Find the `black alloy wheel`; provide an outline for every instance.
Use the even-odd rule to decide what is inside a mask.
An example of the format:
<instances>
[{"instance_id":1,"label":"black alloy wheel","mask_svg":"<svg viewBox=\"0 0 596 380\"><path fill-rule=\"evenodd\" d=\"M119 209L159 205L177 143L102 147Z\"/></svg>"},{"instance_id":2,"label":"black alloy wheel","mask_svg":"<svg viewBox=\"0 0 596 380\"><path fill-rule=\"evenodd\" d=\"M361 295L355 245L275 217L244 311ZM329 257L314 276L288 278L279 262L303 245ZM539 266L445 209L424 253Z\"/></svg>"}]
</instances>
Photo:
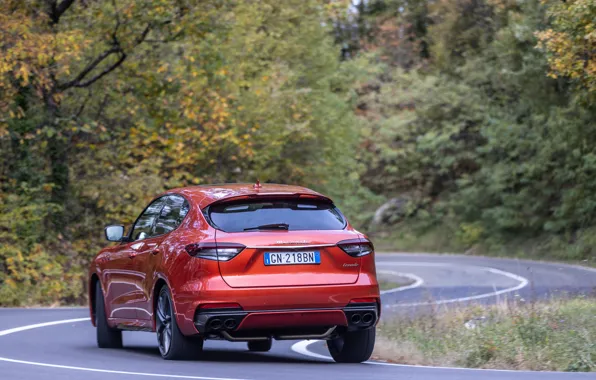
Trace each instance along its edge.
<instances>
[{"instance_id":1,"label":"black alloy wheel","mask_svg":"<svg viewBox=\"0 0 596 380\"><path fill-rule=\"evenodd\" d=\"M160 353L163 357L167 356L171 348L172 334L172 315L168 292L162 290L159 295L156 313L157 321L156 327L157 331L158 346Z\"/></svg>"},{"instance_id":2,"label":"black alloy wheel","mask_svg":"<svg viewBox=\"0 0 596 380\"><path fill-rule=\"evenodd\" d=\"M266 340L252 341L248 342L248 349L253 352L267 352L271 350L272 346L272 339L270 338Z\"/></svg>"},{"instance_id":3,"label":"black alloy wheel","mask_svg":"<svg viewBox=\"0 0 596 380\"><path fill-rule=\"evenodd\" d=\"M201 338L184 336L180 331L177 325L170 292L165 285L159 292L156 308L156 328L159 351L163 359L170 360L180 360L191 359L200 355L203 347L203 339Z\"/></svg>"},{"instance_id":4,"label":"black alloy wheel","mask_svg":"<svg viewBox=\"0 0 596 380\"><path fill-rule=\"evenodd\" d=\"M107 319L105 307L105 301L101 286L101 284L97 280L95 290L95 311L96 337L98 348L122 348L123 345L122 340L122 331L109 326Z\"/></svg>"},{"instance_id":5,"label":"black alloy wheel","mask_svg":"<svg viewBox=\"0 0 596 380\"><path fill-rule=\"evenodd\" d=\"M376 333L375 327L362 330L346 332L337 338L328 341L328 348L331 355L336 362L341 363L359 363L368 360L372 354L374 348Z\"/></svg>"}]
</instances>

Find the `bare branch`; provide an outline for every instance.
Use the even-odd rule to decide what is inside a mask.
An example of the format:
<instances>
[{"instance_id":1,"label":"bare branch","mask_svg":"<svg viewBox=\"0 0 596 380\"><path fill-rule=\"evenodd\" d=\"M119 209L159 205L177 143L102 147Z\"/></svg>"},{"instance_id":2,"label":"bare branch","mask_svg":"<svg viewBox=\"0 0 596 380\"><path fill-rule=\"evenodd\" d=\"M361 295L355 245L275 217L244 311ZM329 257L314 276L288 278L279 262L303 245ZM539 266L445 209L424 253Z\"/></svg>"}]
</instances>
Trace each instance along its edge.
<instances>
[{"instance_id":1,"label":"bare branch","mask_svg":"<svg viewBox=\"0 0 596 380\"><path fill-rule=\"evenodd\" d=\"M75 0L64 0L57 6L58 17L62 16L66 10L68 10Z\"/></svg>"},{"instance_id":2,"label":"bare branch","mask_svg":"<svg viewBox=\"0 0 596 380\"><path fill-rule=\"evenodd\" d=\"M78 119L84 110L88 102L91 98L93 94L92 88L89 88L88 93L78 110L77 112L73 117L73 119Z\"/></svg>"},{"instance_id":3,"label":"bare branch","mask_svg":"<svg viewBox=\"0 0 596 380\"><path fill-rule=\"evenodd\" d=\"M140 44L145 41L146 38L151 29L151 24L148 24L139 37L137 38L135 46L139 45Z\"/></svg>"},{"instance_id":4,"label":"bare branch","mask_svg":"<svg viewBox=\"0 0 596 380\"><path fill-rule=\"evenodd\" d=\"M66 83L56 86L61 90L65 90L72 87L78 88L87 87L91 85L120 66L127 57L122 47L118 38L118 32L121 22L117 7L116 1L112 0L112 4L115 12L116 24L111 36L112 38L111 44L112 46L97 57L91 62L72 80ZM101 72L89 79L85 80L85 78L109 57L116 54L119 56L117 61L107 67ZM133 48L144 42L152 27L150 22L136 39L134 43ZM70 5L75 0L63 0L59 7L70 1Z\"/></svg>"},{"instance_id":5,"label":"bare branch","mask_svg":"<svg viewBox=\"0 0 596 380\"><path fill-rule=\"evenodd\" d=\"M127 56L123 51L120 51L120 56L118 60L113 64L92 78L88 80L83 82L79 82L75 83L72 87L80 88L89 86L114 70L118 67L123 63Z\"/></svg>"},{"instance_id":6,"label":"bare branch","mask_svg":"<svg viewBox=\"0 0 596 380\"><path fill-rule=\"evenodd\" d=\"M128 56L118 45L116 50L120 55L119 59L100 73L88 80L83 82L79 82L90 72L83 73L85 74L76 82L71 86L79 88L83 87L87 87L94 83L120 66ZM147 25L141 34L136 40L135 46L137 46L143 42L151 29L151 25ZM94 68L103 60L113 53L110 53L102 58L101 56L96 59L97 64L92 67L90 71Z\"/></svg>"},{"instance_id":7,"label":"bare branch","mask_svg":"<svg viewBox=\"0 0 596 380\"><path fill-rule=\"evenodd\" d=\"M95 119L98 120L99 120L108 102L109 97L108 94L105 94L104 97L101 102L96 115Z\"/></svg>"},{"instance_id":8,"label":"bare branch","mask_svg":"<svg viewBox=\"0 0 596 380\"><path fill-rule=\"evenodd\" d=\"M118 9L117 8L116 1L114 0L112 0L112 4L114 9L116 20L116 26L112 34L112 38L115 44L116 42L116 45L118 41L117 37L117 33L119 28L121 24L121 22Z\"/></svg>"},{"instance_id":9,"label":"bare branch","mask_svg":"<svg viewBox=\"0 0 596 380\"><path fill-rule=\"evenodd\" d=\"M50 10L49 14L52 24L58 24L61 16L68 10L75 1L76 0L63 0L59 3L55 0L49 0L48 2L50 6Z\"/></svg>"},{"instance_id":10,"label":"bare branch","mask_svg":"<svg viewBox=\"0 0 596 380\"><path fill-rule=\"evenodd\" d=\"M121 57L125 56L121 49L119 45L112 47L101 54L94 60L89 64L72 80L66 83L59 85L58 87L63 90L67 89L71 87L78 87L81 81L102 62L112 54L121 53Z\"/></svg>"}]
</instances>

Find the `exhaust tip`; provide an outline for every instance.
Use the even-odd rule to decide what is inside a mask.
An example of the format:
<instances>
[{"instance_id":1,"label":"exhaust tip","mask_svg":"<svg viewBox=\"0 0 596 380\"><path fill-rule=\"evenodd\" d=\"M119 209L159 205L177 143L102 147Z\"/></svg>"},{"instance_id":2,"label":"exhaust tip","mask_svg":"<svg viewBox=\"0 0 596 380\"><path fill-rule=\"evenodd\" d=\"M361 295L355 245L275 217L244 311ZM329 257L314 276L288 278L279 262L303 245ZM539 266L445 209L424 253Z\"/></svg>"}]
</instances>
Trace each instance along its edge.
<instances>
[{"instance_id":1,"label":"exhaust tip","mask_svg":"<svg viewBox=\"0 0 596 380\"><path fill-rule=\"evenodd\" d=\"M221 329L222 325L222 321L221 320L216 318L211 321L210 321L209 325L210 329L214 330L218 330Z\"/></svg>"},{"instance_id":2,"label":"exhaust tip","mask_svg":"<svg viewBox=\"0 0 596 380\"><path fill-rule=\"evenodd\" d=\"M373 322L374 317L372 313L365 313L363 317L362 318L362 322L365 324L369 324Z\"/></svg>"},{"instance_id":3,"label":"exhaust tip","mask_svg":"<svg viewBox=\"0 0 596 380\"><path fill-rule=\"evenodd\" d=\"M356 313L351 316L351 322L354 324L359 324L361 321L361 315Z\"/></svg>"},{"instance_id":4,"label":"exhaust tip","mask_svg":"<svg viewBox=\"0 0 596 380\"><path fill-rule=\"evenodd\" d=\"M230 318L226 320L225 319L224 326L227 329L234 329L236 326L236 321L232 318Z\"/></svg>"}]
</instances>

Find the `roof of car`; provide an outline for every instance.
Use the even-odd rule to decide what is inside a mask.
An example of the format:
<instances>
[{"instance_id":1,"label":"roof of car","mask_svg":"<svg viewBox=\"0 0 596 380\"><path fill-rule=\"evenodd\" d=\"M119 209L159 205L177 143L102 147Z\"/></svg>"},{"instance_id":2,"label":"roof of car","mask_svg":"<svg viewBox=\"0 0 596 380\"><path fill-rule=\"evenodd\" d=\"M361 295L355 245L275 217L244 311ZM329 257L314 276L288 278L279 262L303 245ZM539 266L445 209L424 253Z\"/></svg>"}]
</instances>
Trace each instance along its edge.
<instances>
[{"instance_id":1,"label":"roof of car","mask_svg":"<svg viewBox=\"0 0 596 380\"><path fill-rule=\"evenodd\" d=\"M280 196L293 196L300 195L311 196L327 200L331 200L326 196L307 188L299 186L265 183L259 185L246 183L229 183L225 184L217 184L193 186L173 189L165 193L170 194L175 193L180 194L193 201L201 207L205 207L215 202L223 200L229 200L239 197Z\"/></svg>"}]
</instances>

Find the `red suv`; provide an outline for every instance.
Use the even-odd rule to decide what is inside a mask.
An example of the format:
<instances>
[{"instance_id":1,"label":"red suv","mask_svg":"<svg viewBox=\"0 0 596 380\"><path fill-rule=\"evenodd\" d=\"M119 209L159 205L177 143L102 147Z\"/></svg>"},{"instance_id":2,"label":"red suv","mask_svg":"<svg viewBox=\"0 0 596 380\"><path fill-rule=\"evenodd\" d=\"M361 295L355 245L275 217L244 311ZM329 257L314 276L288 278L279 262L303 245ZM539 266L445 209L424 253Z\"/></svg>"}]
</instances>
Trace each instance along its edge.
<instances>
[{"instance_id":1,"label":"red suv","mask_svg":"<svg viewBox=\"0 0 596 380\"><path fill-rule=\"evenodd\" d=\"M106 239L117 243L101 251L90 265L89 296L92 322L97 328L97 344L103 348L122 347L122 330L156 331L160 353L164 359L182 359L201 353L204 339L223 339L235 342L247 342L251 351L269 351L273 340L326 339L331 355L337 362L363 362L371 356L375 340L375 329L380 313L380 301L372 243L364 235L353 229L328 197L303 187L267 184L258 184L233 184L190 187L171 190L154 199L140 215L126 236L122 225L111 225L105 228Z\"/></svg>"}]
</instances>

